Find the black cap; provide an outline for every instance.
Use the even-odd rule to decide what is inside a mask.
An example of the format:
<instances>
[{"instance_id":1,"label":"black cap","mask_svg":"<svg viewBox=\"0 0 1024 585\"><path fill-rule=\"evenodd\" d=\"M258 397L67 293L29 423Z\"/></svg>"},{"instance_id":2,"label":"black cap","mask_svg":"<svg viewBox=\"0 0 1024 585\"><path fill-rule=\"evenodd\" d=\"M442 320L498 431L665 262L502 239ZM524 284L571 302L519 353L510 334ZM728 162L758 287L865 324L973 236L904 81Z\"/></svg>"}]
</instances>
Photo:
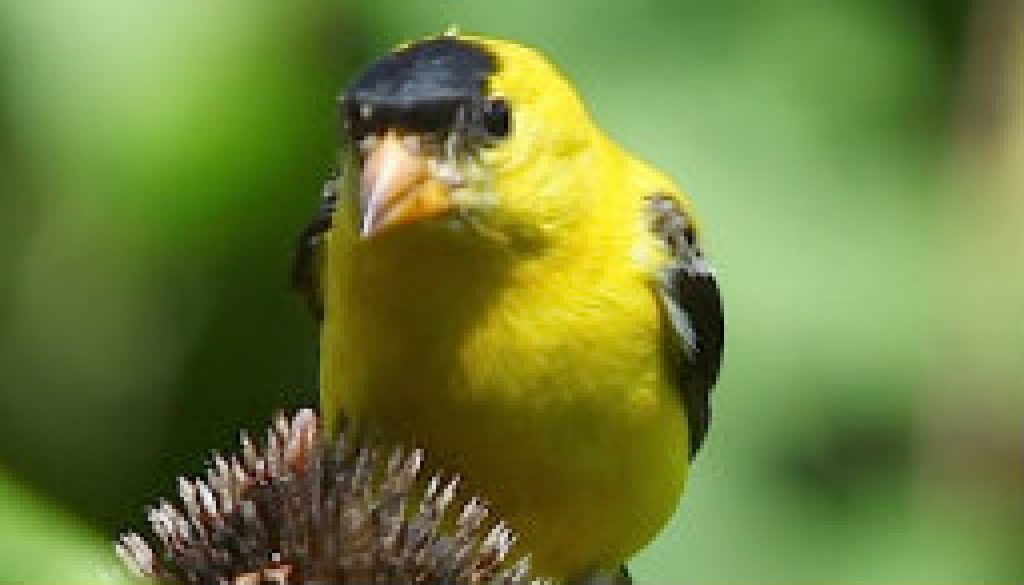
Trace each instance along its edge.
<instances>
[{"instance_id":1,"label":"black cap","mask_svg":"<svg viewBox=\"0 0 1024 585\"><path fill-rule=\"evenodd\" d=\"M460 109L468 124L475 121L486 106L487 81L498 69L497 59L479 44L453 37L441 37L418 42L379 59L357 78L342 97L343 112L351 134L358 136L370 130L385 127L396 127L417 131L431 132L448 130L455 126Z\"/></svg>"}]
</instances>

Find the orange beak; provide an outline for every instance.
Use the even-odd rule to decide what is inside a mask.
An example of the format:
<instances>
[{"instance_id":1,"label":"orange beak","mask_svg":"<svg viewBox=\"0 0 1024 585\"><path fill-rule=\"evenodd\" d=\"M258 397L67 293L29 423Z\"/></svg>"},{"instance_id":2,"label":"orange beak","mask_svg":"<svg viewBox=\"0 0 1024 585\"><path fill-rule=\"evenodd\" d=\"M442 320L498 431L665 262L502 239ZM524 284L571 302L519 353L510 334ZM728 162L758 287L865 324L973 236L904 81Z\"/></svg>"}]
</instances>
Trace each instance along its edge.
<instances>
[{"instance_id":1,"label":"orange beak","mask_svg":"<svg viewBox=\"0 0 1024 585\"><path fill-rule=\"evenodd\" d=\"M406 139L392 130L382 136L378 136L365 158L361 175L360 196L362 216L360 230L362 238L369 238L390 228L441 215L453 208L448 187L432 175L427 155L420 152L414 139Z\"/></svg>"}]
</instances>

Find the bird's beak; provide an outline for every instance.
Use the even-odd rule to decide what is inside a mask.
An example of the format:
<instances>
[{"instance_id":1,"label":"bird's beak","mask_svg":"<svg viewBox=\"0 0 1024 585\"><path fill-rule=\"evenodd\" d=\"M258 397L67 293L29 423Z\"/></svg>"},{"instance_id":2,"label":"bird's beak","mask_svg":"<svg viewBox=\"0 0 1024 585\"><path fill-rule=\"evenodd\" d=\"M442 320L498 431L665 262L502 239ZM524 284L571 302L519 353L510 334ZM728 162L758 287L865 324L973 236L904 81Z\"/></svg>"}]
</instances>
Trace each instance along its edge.
<instances>
[{"instance_id":1,"label":"bird's beak","mask_svg":"<svg viewBox=\"0 0 1024 585\"><path fill-rule=\"evenodd\" d=\"M374 139L366 152L362 167L360 191L361 211L362 215L360 230L362 238L369 238L389 228L437 216L451 209L452 203L448 186L433 176L429 156L420 151L417 136L400 136L394 130Z\"/></svg>"}]
</instances>

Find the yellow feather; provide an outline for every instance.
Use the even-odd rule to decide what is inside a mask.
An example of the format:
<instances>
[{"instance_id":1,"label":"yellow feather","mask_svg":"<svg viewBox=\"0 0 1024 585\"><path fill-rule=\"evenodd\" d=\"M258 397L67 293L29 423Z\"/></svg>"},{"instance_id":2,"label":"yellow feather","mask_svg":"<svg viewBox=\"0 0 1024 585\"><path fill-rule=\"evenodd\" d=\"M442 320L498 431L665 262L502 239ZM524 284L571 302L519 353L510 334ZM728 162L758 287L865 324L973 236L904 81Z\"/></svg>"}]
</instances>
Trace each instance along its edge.
<instances>
[{"instance_id":1,"label":"yellow feather","mask_svg":"<svg viewBox=\"0 0 1024 585\"><path fill-rule=\"evenodd\" d=\"M672 515L682 491L688 467L686 421L681 403L663 365L661 320L651 277L667 260L662 244L647 231L643 197L658 190L686 200L668 179L628 155L597 130L570 84L536 51L506 42L473 38L497 55L500 69L489 85L490 93L507 97L513 108L513 132L507 140L480 155L484 166L491 169L495 203L480 221L508 238L489 239L435 222L409 226L366 242L360 239L344 206L327 238L321 372L323 409L331 425L339 413L390 440L423 445L434 464L462 473L466 493L486 493L498 513L521 533L521 550L532 554L538 573L564 578L597 568L614 568L651 540Z\"/></svg>"}]
</instances>

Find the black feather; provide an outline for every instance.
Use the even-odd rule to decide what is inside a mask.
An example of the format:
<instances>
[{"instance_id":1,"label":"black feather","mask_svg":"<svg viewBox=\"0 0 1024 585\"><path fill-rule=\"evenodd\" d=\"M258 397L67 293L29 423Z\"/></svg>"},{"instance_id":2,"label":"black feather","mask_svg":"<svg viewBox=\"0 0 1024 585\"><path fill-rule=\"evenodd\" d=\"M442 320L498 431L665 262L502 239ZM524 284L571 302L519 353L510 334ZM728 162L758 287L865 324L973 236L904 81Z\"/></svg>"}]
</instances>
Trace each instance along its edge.
<instances>
[{"instance_id":1,"label":"black feather","mask_svg":"<svg viewBox=\"0 0 1024 585\"><path fill-rule=\"evenodd\" d=\"M711 418L711 391L717 381L724 351L724 314L720 291L714 276L698 244L692 223L673 198L663 195L649 197L649 210L652 230L673 252L673 263L660 274L659 293L666 325L664 329L667 366L672 374L685 409L688 425L690 457L694 457L706 438Z\"/></svg>"},{"instance_id":2,"label":"black feather","mask_svg":"<svg viewBox=\"0 0 1024 585\"><path fill-rule=\"evenodd\" d=\"M321 250L324 236L332 227L333 217L337 204L337 194L335 188L335 179L325 183L321 200L317 213L301 233L294 248L291 271L291 284L305 299L318 321L323 318L323 304L320 281L321 264L323 260Z\"/></svg>"},{"instance_id":3,"label":"black feather","mask_svg":"<svg viewBox=\"0 0 1024 585\"><path fill-rule=\"evenodd\" d=\"M666 345L668 353L667 359L676 381L686 412L689 434L690 456L694 457L706 438L711 418L711 391L718 379L724 348L724 321L720 293L714 277L710 274L698 274L679 268L672 268L665 277L662 296L663 302L673 304L686 319L686 331L679 331L679 324L670 322L673 327L666 327L666 332L670 337Z\"/></svg>"}]
</instances>

